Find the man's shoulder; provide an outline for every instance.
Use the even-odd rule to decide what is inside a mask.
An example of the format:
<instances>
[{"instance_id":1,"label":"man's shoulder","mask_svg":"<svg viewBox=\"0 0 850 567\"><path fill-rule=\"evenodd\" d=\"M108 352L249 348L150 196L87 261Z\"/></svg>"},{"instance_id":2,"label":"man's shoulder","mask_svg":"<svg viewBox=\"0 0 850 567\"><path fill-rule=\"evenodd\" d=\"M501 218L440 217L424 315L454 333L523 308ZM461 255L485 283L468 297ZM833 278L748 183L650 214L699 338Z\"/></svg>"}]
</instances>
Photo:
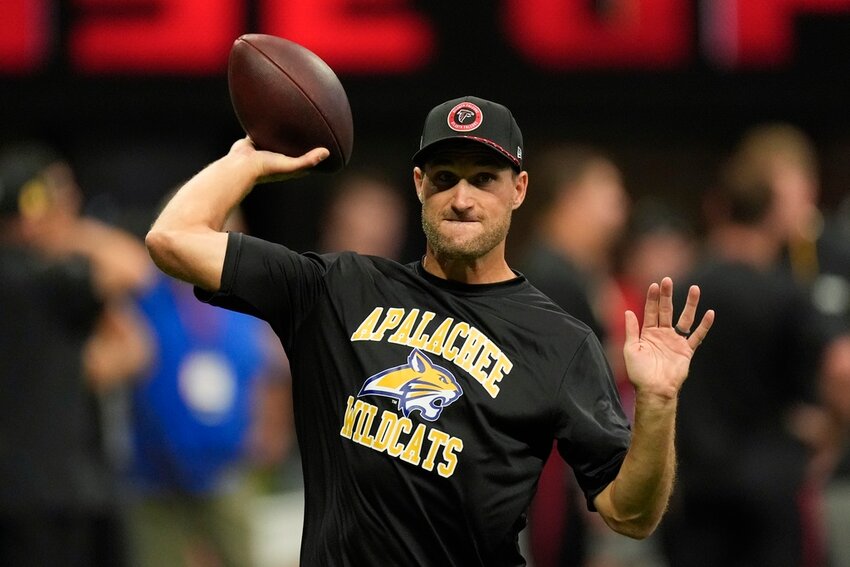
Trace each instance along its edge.
<instances>
[{"instance_id":1,"label":"man's shoulder","mask_svg":"<svg viewBox=\"0 0 850 567\"><path fill-rule=\"evenodd\" d=\"M527 252L521 262L520 270L532 281L536 283L543 282L560 285L567 285L575 289L583 289L585 285L585 277L582 272L570 257L558 251L554 248L542 242L536 242ZM542 283L540 287L545 287Z\"/></svg>"},{"instance_id":2,"label":"man's shoulder","mask_svg":"<svg viewBox=\"0 0 850 567\"><path fill-rule=\"evenodd\" d=\"M592 332L590 326L573 315L547 294L542 291L532 283L528 282L527 290L522 294L523 301L527 305L529 310L539 316L544 318L554 324L561 324L575 329L580 332Z\"/></svg>"},{"instance_id":3,"label":"man's shoulder","mask_svg":"<svg viewBox=\"0 0 850 567\"><path fill-rule=\"evenodd\" d=\"M365 255L350 251L328 253L304 252L304 256L324 266L331 277L341 278L343 283L353 284L356 278L364 278L369 282L373 282L377 278L397 279L402 278L415 278L416 274L412 264L406 265L391 259L377 256Z\"/></svg>"}]
</instances>

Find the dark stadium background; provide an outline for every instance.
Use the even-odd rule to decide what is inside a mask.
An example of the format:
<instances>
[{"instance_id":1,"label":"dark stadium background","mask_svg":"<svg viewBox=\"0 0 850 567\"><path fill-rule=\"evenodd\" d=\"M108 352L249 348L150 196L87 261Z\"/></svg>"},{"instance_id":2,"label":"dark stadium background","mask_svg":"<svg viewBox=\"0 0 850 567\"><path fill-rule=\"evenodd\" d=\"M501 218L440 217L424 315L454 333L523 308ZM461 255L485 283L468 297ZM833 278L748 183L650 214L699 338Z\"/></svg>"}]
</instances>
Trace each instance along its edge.
<instances>
[{"instance_id":1,"label":"dark stadium background","mask_svg":"<svg viewBox=\"0 0 850 567\"><path fill-rule=\"evenodd\" d=\"M280 33L287 28L268 23L271 5L284 23L289 13L331 10L337 18L327 33L333 42L334 30L356 28L365 19L411 14L426 25L430 39L428 57L406 69L380 69L366 56L352 64L334 65L349 95L355 122L355 149L350 168L380 166L410 195L412 220L416 218L408 157L416 150L422 119L431 106L446 99L472 93L508 104L524 131L527 156L551 140L593 143L609 151L624 170L629 191L636 197L651 193L664 195L696 219L698 196L711 184L717 165L746 126L768 120L787 120L800 126L816 141L822 160L824 206L832 208L850 187L850 0L766 0L791 27L786 52L769 61L720 62L708 38L707 14L716 7L748 4L689 0L562 0L604 30L615 28L634 10L681 10L687 22L675 33L685 38L673 60L660 63L635 62L624 48L605 61L592 61L600 46L587 45L589 63L579 64L532 56L518 46L535 43L537 33L515 9L539 22L561 18L557 0L427 2L406 0L216 0L2 0L7 14L0 30L0 100L0 142L39 137L56 145L72 158L91 211L142 233L161 197L227 148L241 133L228 99L224 56L216 68L177 69L121 67L122 52L108 42L101 47L118 64L107 70L81 64L74 52L75 34L92 22L101 27L128 21L155 23L178 4L197 10L185 28L194 32L211 24L209 9L227 5L240 15L232 39L244 32ZM252 232L303 249L314 244L319 214L333 176L315 175L288 184L263 186L244 203ZM16 37L40 40L39 58L22 64L15 46ZM44 10L41 22L15 21L16 12L37 5ZM320 17L303 37L327 37ZM409 245L411 258L418 253L421 243L414 229Z\"/></svg>"}]
</instances>

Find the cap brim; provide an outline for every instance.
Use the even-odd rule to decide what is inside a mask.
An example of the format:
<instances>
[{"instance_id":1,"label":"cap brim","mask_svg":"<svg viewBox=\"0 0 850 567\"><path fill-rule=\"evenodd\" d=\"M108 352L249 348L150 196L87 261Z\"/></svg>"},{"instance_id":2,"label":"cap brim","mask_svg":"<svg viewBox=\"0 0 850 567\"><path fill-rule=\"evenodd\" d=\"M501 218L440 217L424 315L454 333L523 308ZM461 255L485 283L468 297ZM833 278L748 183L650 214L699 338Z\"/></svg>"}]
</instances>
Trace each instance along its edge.
<instances>
[{"instance_id":1,"label":"cap brim","mask_svg":"<svg viewBox=\"0 0 850 567\"><path fill-rule=\"evenodd\" d=\"M488 139L474 136L464 135L453 135L433 141L416 152L413 156L412 160L414 165L421 167L432 153L441 147L453 141L465 140L479 144L491 150L496 154L504 158L512 168L518 171L521 170L522 164L518 159L500 145Z\"/></svg>"}]
</instances>

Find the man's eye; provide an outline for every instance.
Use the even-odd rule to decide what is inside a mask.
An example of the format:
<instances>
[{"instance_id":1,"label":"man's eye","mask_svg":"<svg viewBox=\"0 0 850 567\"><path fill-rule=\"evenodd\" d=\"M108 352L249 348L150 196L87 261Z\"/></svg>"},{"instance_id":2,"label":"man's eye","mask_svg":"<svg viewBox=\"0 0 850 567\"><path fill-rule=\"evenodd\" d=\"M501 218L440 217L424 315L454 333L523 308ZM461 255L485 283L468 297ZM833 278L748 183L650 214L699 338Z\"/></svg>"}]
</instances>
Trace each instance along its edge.
<instances>
[{"instance_id":1,"label":"man's eye","mask_svg":"<svg viewBox=\"0 0 850 567\"><path fill-rule=\"evenodd\" d=\"M439 172L434 175L432 179L434 184L439 188L444 189L449 188L453 186L457 183L457 177L449 172Z\"/></svg>"},{"instance_id":2,"label":"man's eye","mask_svg":"<svg viewBox=\"0 0 850 567\"><path fill-rule=\"evenodd\" d=\"M493 182L497 178L491 173L481 173L476 176L475 181L476 186L486 185Z\"/></svg>"}]
</instances>

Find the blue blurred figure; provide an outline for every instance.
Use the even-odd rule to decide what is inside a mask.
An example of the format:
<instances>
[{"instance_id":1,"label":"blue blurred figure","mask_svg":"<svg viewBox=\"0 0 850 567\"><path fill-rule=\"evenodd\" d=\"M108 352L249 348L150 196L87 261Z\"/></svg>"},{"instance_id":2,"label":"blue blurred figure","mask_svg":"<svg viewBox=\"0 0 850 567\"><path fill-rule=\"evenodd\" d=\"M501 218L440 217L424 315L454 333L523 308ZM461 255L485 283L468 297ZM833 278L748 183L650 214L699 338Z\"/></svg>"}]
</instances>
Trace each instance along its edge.
<instances>
[{"instance_id":1,"label":"blue blurred figure","mask_svg":"<svg viewBox=\"0 0 850 567\"><path fill-rule=\"evenodd\" d=\"M195 300L191 286L160 274L137 301L152 330L154 361L149 373L135 384L132 394L132 460L130 474L134 491L130 522L139 566L202 565L245 566L254 564L251 532L251 509L254 484L251 473L255 464L275 464L281 461L289 445L288 370L284 353L265 322L238 313L217 309Z\"/></svg>"}]
</instances>

